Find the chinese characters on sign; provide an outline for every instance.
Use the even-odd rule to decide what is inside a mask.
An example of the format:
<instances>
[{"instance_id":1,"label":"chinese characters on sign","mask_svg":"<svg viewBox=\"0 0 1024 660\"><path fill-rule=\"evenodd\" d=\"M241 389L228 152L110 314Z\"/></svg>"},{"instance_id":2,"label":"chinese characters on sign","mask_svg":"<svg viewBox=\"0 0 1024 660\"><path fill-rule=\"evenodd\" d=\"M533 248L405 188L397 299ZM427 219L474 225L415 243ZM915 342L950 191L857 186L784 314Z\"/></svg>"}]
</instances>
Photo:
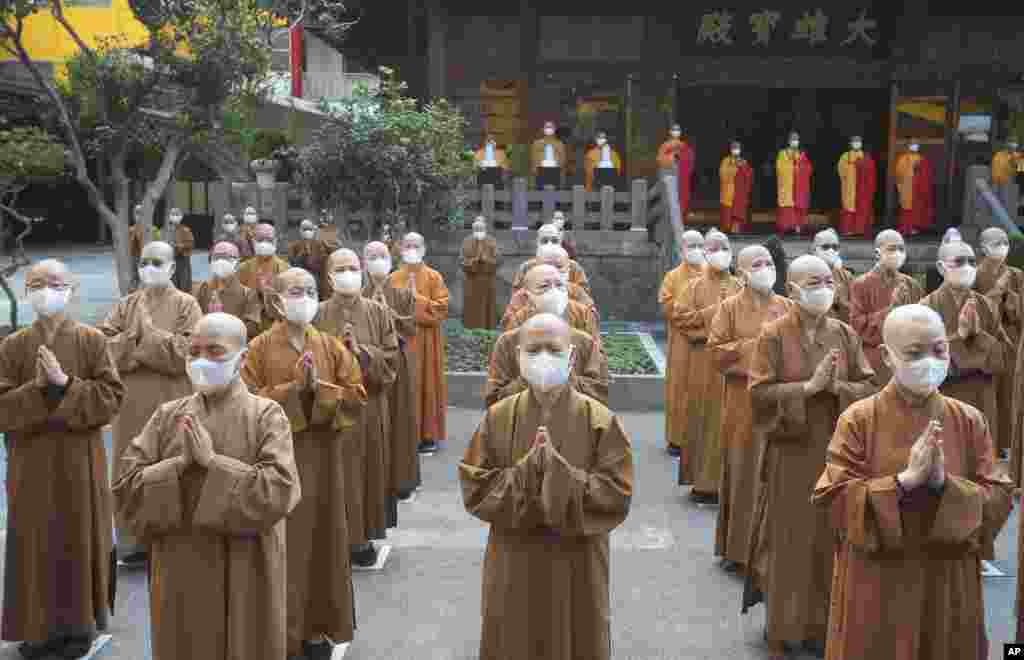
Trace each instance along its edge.
<instances>
[{"instance_id":1,"label":"chinese characters on sign","mask_svg":"<svg viewBox=\"0 0 1024 660\"><path fill-rule=\"evenodd\" d=\"M769 46L776 34L785 34L792 41L804 41L811 47L829 43L830 17L820 8L813 11L803 11L801 15L792 17L792 31L776 30L783 18L782 12L770 9L763 9L749 15L751 43L756 46ZM734 22L735 13L725 10L716 10L703 14L700 18L696 40L696 44L734 45L734 27L739 31L742 20ZM861 10L854 20L846 21L846 38L838 42L842 46L874 46L877 42L878 21L868 17L868 10ZM743 43L748 43L737 33L735 39Z\"/></svg>"}]
</instances>

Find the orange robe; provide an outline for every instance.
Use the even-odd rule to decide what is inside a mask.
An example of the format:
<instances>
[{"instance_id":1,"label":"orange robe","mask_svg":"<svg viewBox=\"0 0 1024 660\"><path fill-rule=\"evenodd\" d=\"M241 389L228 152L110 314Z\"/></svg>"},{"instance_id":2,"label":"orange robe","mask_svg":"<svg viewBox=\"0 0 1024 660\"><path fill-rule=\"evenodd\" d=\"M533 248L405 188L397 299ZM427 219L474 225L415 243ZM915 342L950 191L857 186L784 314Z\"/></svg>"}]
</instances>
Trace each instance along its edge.
<instances>
[{"instance_id":1,"label":"orange robe","mask_svg":"<svg viewBox=\"0 0 1024 660\"><path fill-rule=\"evenodd\" d=\"M329 299L333 293L333 283L327 269L327 262L331 252L330 246L320 239L301 239L290 242L288 250L288 263L293 267L303 268L312 274L318 286L319 299L323 301Z\"/></svg>"},{"instance_id":2,"label":"orange robe","mask_svg":"<svg viewBox=\"0 0 1024 660\"><path fill-rule=\"evenodd\" d=\"M744 232L747 227L747 215L749 207L752 182L752 168L747 160L730 154L722 159L719 170L720 180L720 230L728 234Z\"/></svg>"},{"instance_id":3,"label":"orange robe","mask_svg":"<svg viewBox=\"0 0 1024 660\"><path fill-rule=\"evenodd\" d=\"M826 465L814 490L814 502L829 515L840 540L835 565L829 635L826 656L830 660L859 660L876 657L894 660L987 660L989 656L985 631L980 559L993 559L993 541L1006 522L1012 507L1011 484L996 468L993 445L984 416L975 408L936 393L921 406L912 406L892 383L877 395L852 405L840 419L828 449ZM933 418L941 421L946 479L942 494L931 494L926 485L900 498L895 476L906 468L911 448Z\"/></svg>"},{"instance_id":4,"label":"orange robe","mask_svg":"<svg viewBox=\"0 0 1024 660\"><path fill-rule=\"evenodd\" d=\"M460 256L462 269L464 274L463 322L464 328L473 328L493 329L497 321L496 298L497 245L495 239L489 236L480 242L471 235L464 239Z\"/></svg>"},{"instance_id":5,"label":"orange robe","mask_svg":"<svg viewBox=\"0 0 1024 660\"><path fill-rule=\"evenodd\" d=\"M500 326L504 327L510 323L512 318L516 316L520 311L530 303L529 294L525 289L515 290L505 308ZM566 286L569 296L569 300L577 303L591 310L596 322L599 324L599 315L594 301L584 288L571 282Z\"/></svg>"},{"instance_id":6,"label":"orange robe","mask_svg":"<svg viewBox=\"0 0 1024 660\"><path fill-rule=\"evenodd\" d=\"M249 340L255 338L260 332L263 325L264 309L264 298L261 293L243 286L238 280L237 275L233 275L223 282L214 278L198 283L194 288L192 294L196 298L203 315L219 311L232 315L245 323Z\"/></svg>"},{"instance_id":7,"label":"orange robe","mask_svg":"<svg viewBox=\"0 0 1024 660\"><path fill-rule=\"evenodd\" d=\"M755 517L743 610L762 599L766 602L766 634L770 643L826 639L835 544L828 513L812 504L809 496L824 467L825 452L840 414L854 401L878 391L871 379L874 375L861 347L861 341L849 326L826 316L814 320L796 305L784 317L765 325L756 345L750 373L750 385L753 408L754 432L762 435L765 451L762 461L759 502ZM808 397L802 389L826 355L835 348L839 353L836 377L837 393L824 391ZM808 341L805 325L816 322L815 342Z\"/></svg>"},{"instance_id":8,"label":"orange robe","mask_svg":"<svg viewBox=\"0 0 1024 660\"><path fill-rule=\"evenodd\" d=\"M495 148L494 152L496 167L509 172L510 166L505 149ZM480 147L475 153L474 158L476 164L479 168L484 160L486 153L485 147Z\"/></svg>"},{"instance_id":9,"label":"orange robe","mask_svg":"<svg viewBox=\"0 0 1024 660\"><path fill-rule=\"evenodd\" d=\"M917 153L908 152L899 156L894 167L900 210L897 229L902 235L913 235L931 227L934 221L934 196L931 165L928 159Z\"/></svg>"},{"instance_id":10,"label":"orange robe","mask_svg":"<svg viewBox=\"0 0 1024 660\"><path fill-rule=\"evenodd\" d=\"M251 289L262 290L273 289L276 276L286 271L290 266L285 260L273 255L271 256L255 256L241 263L238 270L239 281L245 286Z\"/></svg>"},{"instance_id":11,"label":"orange robe","mask_svg":"<svg viewBox=\"0 0 1024 660\"><path fill-rule=\"evenodd\" d=\"M465 509L489 525L487 548L484 555L480 660L608 660L611 656L609 577L609 533L625 520L633 492L632 447L620 421L601 403L566 387L550 411L550 420L544 420L541 407L530 390L504 399L488 409L458 467ZM548 425L550 441L543 448L529 450L541 423Z\"/></svg>"},{"instance_id":12,"label":"orange robe","mask_svg":"<svg viewBox=\"0 0 1024 660\"><path fill-rule=\"evenodd\" d=\"M318 640L323 633L338 643L352 641L355 623L350 559L351 537L346 516L347 492L346 466L351 460L345 431L356 426L367 397L357 360L337 339L306 326L303 351L297 351L288 339L288 324L281 322L251 342L243 365L242 378L252 393L280 403L290 422L296 467L304 494L287 519L288 655L301 654L303 640ZM305 389L302 353L311 351L319 376L313 391Z\"/></svg>"},{"instance_id":13,"label":"orange robe","mask_svg":"<svg viewBox=\"0 0 1024 660\"><path fill-rule=\"evenodd\" d=\"M868 235L872 224L874 213L874 198L877 184L876 167L873 157L866 152L849 150L842 155L837 165L837 169L840 180L841 204L838 228L841 235Z\"/></svg>"},{"instance_id":14,"label":"orange robe","mask_svg":"<svg viewBox=\"0 0 1024 660\"><path fill-rule=\"evenodd\" d=\"M112 505L102 428L118 411L126 394L102 332L69 319L56 322L42 319L0 341L0 427L7 451L6 492L8 510L2 639L40 641L48 639L58 626L107 628L113 605L110 601L112 573ZM36 385L38 348L44 344L53 351L69 380L64 388Z\"/></svg>"},{"instance_id":15,"label":"orange robe","mask_svg":"<svg viewBox=\"0 0 1024 660\"><path fill-rule=\"evenodd\" d=\"M713 319L723 301L740 291L741 283L728 272L706 268L702 275L691 280L684 292L679 305L682 311L678 323L690 345L688 361L686 430L680 457L679 484L693 483L693 493L717 496L721 470L720 423L725 394L725 380L714 364L707 343Z\"/></svg>"},{"instance_id":16,"label":"orange robe","mask_svg":"<svg viewBox=\"0 0 1024 660\"><path fill-rule=\"evenodd\" d=\"M388 285L401 289L409 287L409 273L414 270L416 275L416 290L415 311L417 334L410 345L416 356L418 393L417 402L417 414L419 422L419 440L433 440L441 444L446 440L447 376L446 346L440 323L448 318L449 292L441 274L423 264L413 265L403 264L400 269L389 276Z\"/></svg>"},{"instance_id":17,"label":"orange robe","mask_svg":"<svg viewBox=\"0 0 1024 660\"><path fill-rule=\"evenodd\" d=\"M877 267L872 270L854 279L849 285L850 303L850 324L862 339L864 350L875 374L876 384L881 387L888 383L892 374L882 361L880 346L883 342L882 329L885 319L892 308L893 294L898 288L902 288L899 304L912 304L918 302L924 295L924 290L913 277L900 273L891 273Z\"/></svg>"},{"instance_id":18,"label":"orange robe","mask_svg":"<svg viewBox=\"0 0 1024 660\"><path fill-rule=\"evenodd\" d=\"M580 264L573 260L569 260L569 282L577 285L585 289L589 294L589 283L586 273ZM523 288L526 274L535 266L543 264L539 258L533 257L524 262L519 268L513 278L512 285L513 291Z\"/></svg>"},{"instance_id":19,"label":"orange robe","mask_svg":"<svg viewBox=\"0 0 1024 660\"><path fill-rule=\"evenodd\" d=\"M757 502L760 459L764 449L756 443L752 425L752 406L748 383L753 352L763 326L785 314L794 303L776 294L766 297L747 287L740 293L725 300L712 321L707 343L715 367L725 378L725 389L722 409L728 413L721 416L719 435L722 455L718 515L715 540L715 555L740 564L748 560L750 535Z\"/></svg>"},{"instance_id":20,"label":"orange robe","mask_svg":"<svg viewBox=\"0 0 1024 660\"><path fill-rule=\"evenodd\" d=\"M592 192L595 171L600 163L602 148L595 146L586 153L584 162L585 174L585 189ZM621 160L617 152L614 148L610 148L611 161L617 175L621 175L622 169Z\"/></svg>"},{"instance_id":21,"label":"orange robe","mask_svg":"<svg viewBox=\"0 0 1024 660\"><path fill-rule=\"evenodd\" d=\"M993 186L1003 186L1011 183L1017 174L1024 172L1024 153L1019 152L1013 153L1006 150L1002 150L994 154L991 165L991 177Z\"/></svg>"},{"instance_id":22,"label":"orange robe","mask_svg":"<svg viewBox=\"0 0 1024 660\"><path fill-rule=\"evenodd\" d=\"M794 230L802 230L806 224L811 195L811 180L813 167L805 152L785 149L779 151L776 161L777 191L777 202L778 206L776 227L779 234Z\"/></svg>"},{"instance_id":23,"label":"orange robe","mask_svg":"<svg viewBox=\"0 0 1024 660\"><path fill-rule=\"evenodd\" d=\"M702 267L695 268L686 262L665 274L659 292L658 301L665 319L668 338L666 375L665 382L665 439L668 446L678 448L682 446L686 430L686 406L688 387L688 360L690 352L690 346L679 324L684 308L676 303L681 303L685 289L689 281L700 274Z\"/></svg>"}]
</instances>

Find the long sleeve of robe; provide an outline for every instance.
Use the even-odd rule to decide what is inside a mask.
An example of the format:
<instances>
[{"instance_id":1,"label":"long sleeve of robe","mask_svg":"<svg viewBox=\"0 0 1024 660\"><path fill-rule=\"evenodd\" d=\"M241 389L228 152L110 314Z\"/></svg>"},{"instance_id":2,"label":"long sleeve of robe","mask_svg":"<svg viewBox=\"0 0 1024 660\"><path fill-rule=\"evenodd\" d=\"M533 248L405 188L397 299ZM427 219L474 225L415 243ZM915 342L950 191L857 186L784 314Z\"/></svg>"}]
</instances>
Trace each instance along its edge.
<instances>
[{"instance_id":1,"label":"long sleeve of robe","mask_svg":"<svg viewBox=\"0 0 1024 660\"><path fill-rule=\"evenodd\" d=\"M464 275L463 325L467 328L493 329L497 319L496 296L497 247L494 237L487 237L482 242L469 235L463 242L460 259Z\"/></svg>"},{"instance_id":2,"label":"long sleeve of robe","mask_svg":"<svg viewBox=\"0 0 1024 660\"><path fill-rule=\"evenodd\" d=\"M38 348L44 344L43 320L0 341L0 433L4 434L7 457L6 491L8 510L2 639L39 641L48 638L56 626L96 626L105 630L112 605L109 600L112 540L112 512L102 427L119 412L125 390L106 346L106 338L96 330L70 320L62 320L48 344L70 381L55 397L36 383Z\"/></svg>"},{"instance_id":3,"label":"long sleeve of robe","mask_svg":"<svg viewBox=\"0 0 1024 660\"><path fill-rule=\"evenodd\" d=\"M837 660L884 657L896 660L986 660L980 559L991 559L993 541L1005 523L1012 507L1011 483L997 471L987 422L977 409L937 393L920 406L911 406L892 383L878 395L852 405L840 418L828 450L826 465L814 491L814 501L828 513L841 540L836 565L828 657ZM901 502L895 476L907 467L911 448L933 418L941 421L946 486L936 495L923 486Z\"/></svg>"},{"instance_id":4,"label":"long sleeve of robe","mask_svg":"<svg viewBox=\"0 0 1024 660\"><path fill-rule=\"evenodd\" d=\"M279 660L286 655L287 584L285 562L285 518L302 499L289 422L279 403L250 394L239 380L222 396L212 400L198 394L161 405L122 457L124 467L113 489L119 512L138 535L146 539L150 550L150 609L153 659L208 658L212 660ZM206 468L193 463L186 467L182 454L184 437L177 431L177 416L191 413L210 436L215 457Z\"/></svg>"},{"instance_id":5,"label":"long sleeve of robe","mask_svg":"<svg viewBox=\"0 0 1024 660\"><path fill-rule=\"evenodd\" d=\"M688 375L688 360L690 349L686 336L677 325L678 312L675 304L681 299L688 281L700 272L685 262L664 276L658 295L658 302L665 320L668 337L667 359L668 363L665 380L665 434L666 442L669 446L678 447L682 445L686 427L686 402Z\"/></svg>"},{"instance_id":6,"label":"long sleeve of robe","mask_svg":"<svg viewBox=\"0 0 1024 660\"><path fill-rule=\"evenodd\" d=\"M483 578L481 660L518 660L526 657L541 660L606 660L610 657L609 558L608 533L623 522L629 510L634 480L630 443L620 423L603 405L568 388L554 405L548 425L551 447L529 451L542 417L539 405L528 391L505 399L488 410L458 467L466 511L490 524Z\"/></svg>"}]
</instances>

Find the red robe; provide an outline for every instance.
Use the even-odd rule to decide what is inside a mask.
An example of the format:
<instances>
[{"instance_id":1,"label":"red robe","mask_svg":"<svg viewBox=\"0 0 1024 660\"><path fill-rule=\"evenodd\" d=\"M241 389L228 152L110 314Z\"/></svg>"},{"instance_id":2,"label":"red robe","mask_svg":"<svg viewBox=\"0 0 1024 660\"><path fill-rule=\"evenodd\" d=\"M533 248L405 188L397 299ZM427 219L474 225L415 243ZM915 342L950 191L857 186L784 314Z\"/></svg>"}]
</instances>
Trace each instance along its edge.
<instances>
[{"instance_id":1,"label":"red robe","mask_svg":"<svg viewBox=\"0 0 1024 660\"><path fill-rule=\"evenodd\" d=\"M676 148L675 152L677 167L677 181L680 212L684 222L688 214L690 203L691 185L691 181L694 169L695 157L694 150L685 142L681 142Z\"/></svg>"},{"instance_id":2,"label":"red robe","mask_svg":"<svg viewBox=\"0 0 1024 660\"><path fill-rule=\"evenodd\" d=\"M930 163L923 155L917 163L912 182L913 198L911 209L900 209L897 230L904 235L918 233L929 228L934 220L933 178Z\"/></svg>"},{"instance_id":3,"label":"red robe","mask_svg":"<svg viewBox=\"0 0 1024 660\"><path fill-rule=\"evenodd\" d=\"M810 203L811 179L813 168L811 162L804 151L800 151L799 156L794 164L792 175L792 206L785 206L780 204L777 210L777 230L780 234L794 230L802 230L807 222L807 215Z\"/></svg>"},{"instance_id":4,"label":"red robe","mask_svg":"<svg viewBox=\"0 0 1024 660\"><path fill-rule=\"evenodd\" d=\"M856 162L856 189L855 210L851 212L841 209L839 221L839 232L844 235L867 235L872 224L874 208L873 202L877 187L876 165L871 155L865 152L862 158Z\"/></svg>"},{"instance_id":5,"label":"red robe","mask_svg":"<svg viewBox=\"0 0 1024 660\"><path fill-rule=\"evenodd\" d=\"M731 206L720 205L720 227L724 233L743 233L749 230L749 224L747 220L752 182L752 170L748 161L744 160L743 164L737 167L733 182L733 200Z\"/></svg>"}]
</instances>

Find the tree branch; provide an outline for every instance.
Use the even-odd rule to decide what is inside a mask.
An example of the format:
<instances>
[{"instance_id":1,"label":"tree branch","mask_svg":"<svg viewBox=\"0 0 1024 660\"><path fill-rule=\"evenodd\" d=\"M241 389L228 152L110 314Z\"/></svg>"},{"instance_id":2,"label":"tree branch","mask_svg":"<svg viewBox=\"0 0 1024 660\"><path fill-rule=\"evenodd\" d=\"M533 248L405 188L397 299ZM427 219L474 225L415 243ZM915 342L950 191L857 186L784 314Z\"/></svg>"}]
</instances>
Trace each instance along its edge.
<instances>
[{"instance_id":1,"label":"tree branch","mask_svg":"<svg viewBox=\"0 0 1024 660\"><path fill-rule=\"evenodd\" d=\"M15 253L11 255L12 262L0 271L0 276L7 278L11 277L22 267L28 265L30 261L25 251L23 243L24 239L31 233L33 223L39 221L28 217L22 214L12 207L4 203L0 203L0 211L5 212L24 225L24 229L15 238Z\"/></svg>"},{"instance_id":2,"label":"tree branch","mask_svg":"<svg viewBox=\"0 0 1024 660\"><path fill-rule=\"evenodd\" d=\"M65 30L81 51L89 56L95 62L96 56L95 51L88 47L80 37L75 29L69 23L63 13L63 0L50 0L51 14L54 18Z\"/></svg>"}]
</instances>

